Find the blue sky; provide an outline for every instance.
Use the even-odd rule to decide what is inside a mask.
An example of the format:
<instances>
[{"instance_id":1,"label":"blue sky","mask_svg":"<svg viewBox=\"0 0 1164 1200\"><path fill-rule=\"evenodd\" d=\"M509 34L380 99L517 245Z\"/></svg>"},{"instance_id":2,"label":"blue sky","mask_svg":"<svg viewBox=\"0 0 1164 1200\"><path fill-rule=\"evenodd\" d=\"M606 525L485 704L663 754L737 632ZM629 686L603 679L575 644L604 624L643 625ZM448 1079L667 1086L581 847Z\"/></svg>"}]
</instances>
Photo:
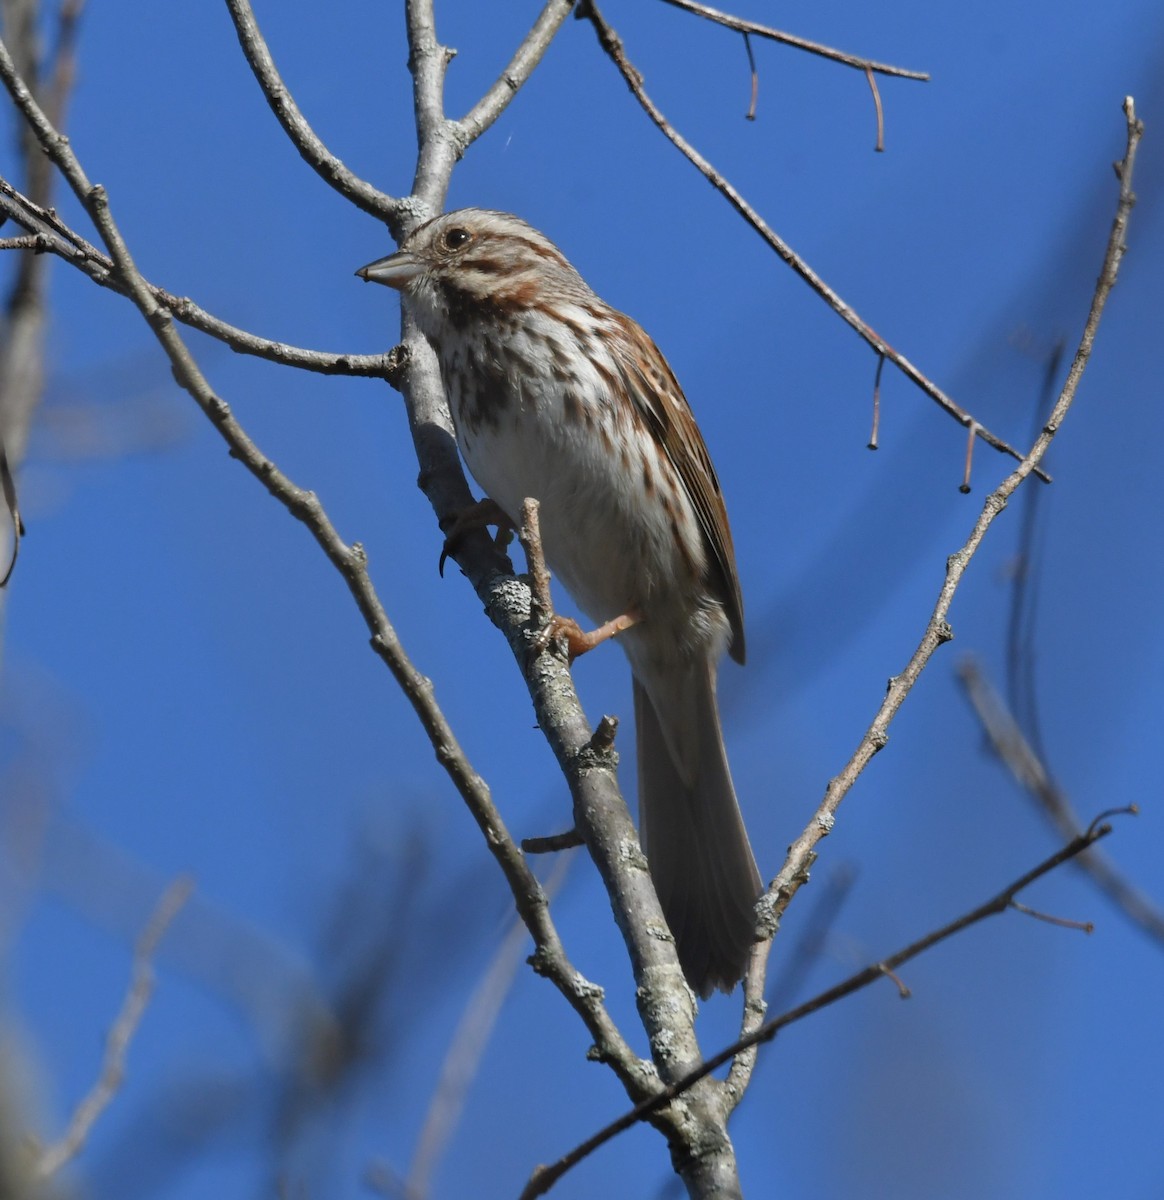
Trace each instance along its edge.
<instances>
[{"instance_id":1,"label":"blue sky","mask_svg":"<svg viewBox=\"0 0 1164 1200\"><path fill-rule=\"evenodd\" d=\"M159 987L131 1053L129 1078L75 1171L93 1197L269 1195L281 1144L296 1143L282 1169L311 1196L361 1196L370 1162L406 1169L452 1029L507 927L508 897L402 697L374 655L346 590L303 531L238 466L181 392L131 306L60 266L53 273L49 396L20 481L30 530L6 606L3 752L26 876L5 919L10 1015L50 1134L89 1086L128 975L130 944L162 887L189 871L198 891L158 955ZM849 50L933 73L930 84L883 80L887 152L875 155L873 108L861 73L759 42L759 119L747 122L748 77L741 39L660 4L609 0L604 10L669 117L871 324L988 426L1016 444L1027 438L1047 346L1079 337L1113 210L1126 93L1147 122L1128 257L1079 398L1048 460L1057 482L1043 493L1035 669L1051 768L1082 814L1135 801L1144 809L1104 845L1127 877L1164 904L1158 751L1164 707L1159 482L1162 472L1164 17L1156 4L818 5L753 6L743 14ZM585 24L569 21L527 89L456 169L450 202L513 210L554 238L599 293L649 329L682 380L725 484L744 590L750 665L722 670L727 745L763 874L772 875L920 637L944 568L1008 461L979 446L972 495L959 495L964 432L905 380L885 370L880 452L867 452L874 355L764 247L640 113ZM909 1003L875 987L780 1036L732 1126L749 1197L1159 1196L1164 949L1131 928L1078 872L1066 870L1028 896L1039 909L1097 923L1091 938L1007 914L908 966ZM396 298L355 280L354 269L391 248L385 231L318 181L282 136L243 63L224 5L90 6L70 131L148 278L257 333L313 348L375 353L395 343ZM507 650L456 571L437 577L440 535L420 491L400 398L381 383L306 376L243 358L192 334L207 375L268 455L323 500L344 537L365 543L385 607L519 836L564 828L569 803ZM814 884L847 865L857 877L805 995L978 903L1052 851L1056 839L988 754L954 675L966 653L1000 681L1018 507L998 521L953 607L954 642L940 652L822 846ZM550 986L519 972L433 1194L513 1197L534 1164L559 1155L626 1106L614 1077L584 1060L585 1032ZM257 11L284 77L322 138L357 172L391 193L408 188L415 148L398 6L287 1ZM304 1113L287 1107L292 1016L344 993L373 961L366 1065ZM459 51L448 78L448 110L463 113L496 76L537 5L438 4L441 37ZM633 1030L632 983L594 871L577 860L555 905L572 957ZM638 1129L561 1181L558 1196L659 1195L669 1168L658 1136ZM588 713L630 713L625 660L611 647L576 666ZM717 998L703 1015L706 1048L730 1039L736 1002ZM780 946L791 947L815 904L813 886L790 909ZM61 428L85 414L89 453L71 453Z\"/></svg>"}]
</instances>

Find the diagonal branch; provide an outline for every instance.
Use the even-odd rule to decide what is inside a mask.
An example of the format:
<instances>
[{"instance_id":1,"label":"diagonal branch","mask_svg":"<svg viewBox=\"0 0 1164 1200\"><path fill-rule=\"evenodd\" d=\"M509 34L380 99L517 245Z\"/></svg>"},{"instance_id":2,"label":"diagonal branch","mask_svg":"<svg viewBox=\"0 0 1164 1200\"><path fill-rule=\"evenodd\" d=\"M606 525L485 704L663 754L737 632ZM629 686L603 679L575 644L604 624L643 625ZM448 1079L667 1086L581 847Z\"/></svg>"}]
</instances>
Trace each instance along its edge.
<instances>
[{"instance_id":1,"label":"diagonal branch","mask_svg":"<svg viewBox=\"0 0 1164 1200\"><path fill-rule=\"evenodd\" d=\"M754 22L721 11L693 0L662 0L670 5L746 35L753 35L780 43L862 71L924 82L931 80L928 73L882 63L860 56L854 55Z\"/></svg>"},{"instance_id":2,"label":"diagonal branch","mask_svg":"<svg viewBox=\"0 0 1164 1200\"><path fill-rule=\"evenodd\" d=\"M1082 853L1111 832L1111 826L1097 823L981 905L880 961L871 964L813 998L749 1031L733 1044L712 1056L683 1078L667 1085L654 1097L637 1105L549 1166L537 1167L519 1200L532 1200L546 1192L563 1174L614 1137L651 1116L660 1107L671 1102L722 1065L747 1050L774 1039L781 1030L892 974L902 965L977 923L1015 908L1021 909L1015 898L1031 884Z\"/></svg>"},{"instance_id":3,"label":"diagonal branch","mask_svg":"<svg viewBox=\"0 0 1164 1200\"><path fill-rule=\"evenodd\" d=\"M302 158L334 189L369 214L385 222L395 231L408 207L408 202L385 194L351 172L340 159L330 152L308 122L283 82L254 16L249 0L226 0L243 53L275 116Z\"/></svg>"},{"instance_id":4,"label":"diagonal branch","mask_svg":"<svg viewBox=\"0 0 1164 1200\"><path fill-rule=\"evenodd\" d=\"M498 79L489 90L457 124L463 149L467 147L487 130L500 116L539 64L550 44L574 6L574 0L548 0L531 29Z\"/></svg>"},{"instance_id":5,"label":"diagonal branch","mask_svg":"<svg viewBox=\"0 0 1164 1200\"><path fill-rule=\"evenodd\" d=\"M1017 460L1023 460L1021 452L983 426L886 341L786 243L773 231L737 189L673 127L644 89L642 76L629 60L619 36L607 23L592 0L580 0L578 14L590 20L602 48L614 63L640 105L659 129L797 275L883 359L890 361L915 385L965 428L973 428L975 434L993 448ZM1046 481L1050 478L1039 466L1035 473Z\"/></svg>"},{"instance_id":6,"label":"diagonal branch","mask_svg":"<svg viewBox=\"0 0 1164 1200\"><path fill-rule=\"evenodd\" d=\"M938 647L953 637L947 618L956 591L991 525L1024 480L1035 472L1072 405L1093 348L1095 336L1123 256L1128 223L1135 200L1132 183L1136 153L1143 131L1131 97L1125 98L1126 142L1124 158L1116 165L1120 186L1116 212L1086 323L1066 381L1042 431L1014 471L989 495L964 545L947 560L945 577L921 642L900 674L891 677L885 698L845 768L830 781L823 800L805 829L791 846L784 864L759 905L767 936L756 946L745 982L745 1037L762 1019L764 969L772 941L787 906L806 879L820 840L831 831L839 806L869 762L887 744L889 726ZM742 1096L754 1064L754 1053L742 1055L733 1065L728 1084L737 1097Z\"/></svg>"}]
</instances>

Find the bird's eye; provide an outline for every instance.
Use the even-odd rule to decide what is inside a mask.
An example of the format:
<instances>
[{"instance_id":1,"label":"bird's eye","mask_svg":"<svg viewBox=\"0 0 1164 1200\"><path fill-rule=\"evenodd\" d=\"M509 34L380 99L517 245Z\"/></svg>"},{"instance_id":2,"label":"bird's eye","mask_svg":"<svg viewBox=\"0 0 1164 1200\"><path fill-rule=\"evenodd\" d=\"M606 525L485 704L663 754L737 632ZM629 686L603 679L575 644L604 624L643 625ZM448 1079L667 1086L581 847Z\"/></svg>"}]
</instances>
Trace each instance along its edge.
<instances>
[{"instance_id":1,"label":"bird's eye","mask_svg":"<svg viewBox=\"0 0 1164 1200\"><path fill-rule=\"evenodd\" d=\"M443 237L443 244L445 249L452 251L459 249L469 242L471 236L466 229L459 227L455 227L447 230Z\"/></svg>"}]
</instances>

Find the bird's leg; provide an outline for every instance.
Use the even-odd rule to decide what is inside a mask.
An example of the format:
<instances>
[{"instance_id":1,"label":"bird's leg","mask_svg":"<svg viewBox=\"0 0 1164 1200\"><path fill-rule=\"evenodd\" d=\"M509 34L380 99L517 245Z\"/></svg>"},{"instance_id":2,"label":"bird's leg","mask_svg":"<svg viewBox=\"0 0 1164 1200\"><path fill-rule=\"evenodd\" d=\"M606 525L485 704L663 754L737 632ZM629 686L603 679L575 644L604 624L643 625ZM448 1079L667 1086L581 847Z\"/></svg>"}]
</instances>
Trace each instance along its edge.
<instances>
[{"instance_id":1,"label":"bird's leg","mask_svg":"<svg viewBox=\"0 0 1164 1200\"><path fill-rule=\"evenodd\" d=\"M641 618L633 611L616 617L587 633L571 618L553 614L539 637L539 646L543 648L558 638L564 638L567 646L568 661L572 662L583 654L637 624Z\"/></svg>"},{"instance_id":2,"label":"bird's leg","mask_svg":"<svg viewBox=\"0 0 1164 1200\"><path fill-rule=\"evenodd\" d=\"M502 551L508 545L516 526L506 513L492 499L484 498L456 513L449 524L439 560L438 569L442 578L446 561L460 546L470 533L494 524L498 531L495 544Z\"/></svg>"}]
</instances>

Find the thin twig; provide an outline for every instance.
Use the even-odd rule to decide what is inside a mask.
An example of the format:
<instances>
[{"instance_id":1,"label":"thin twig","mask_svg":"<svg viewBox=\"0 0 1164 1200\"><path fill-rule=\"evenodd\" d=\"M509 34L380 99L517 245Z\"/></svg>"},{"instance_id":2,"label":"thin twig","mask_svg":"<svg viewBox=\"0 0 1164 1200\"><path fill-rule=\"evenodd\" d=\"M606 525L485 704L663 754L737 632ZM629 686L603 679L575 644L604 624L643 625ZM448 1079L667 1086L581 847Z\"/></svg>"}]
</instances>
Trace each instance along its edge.
<instances>
[{"instance_id":1,"label":"thin twig","mask_svg":"<svg viewBox=\"0 0 1164 1200\"><path fill-rule=\"evenodd\" d=\"M395 232L409 207L407 201L387 195L356 175L336 156L330 152L303 115L281 77L255 19L249 0L226 0L243 53L275 116L302 158L335 190L365 211L383 221Z\"/></svg>"},{"instance_id":2,"label":"thin twig","mask_svg":"<svg viewBox=\"0 0 1164 1200\"><path fill-rule=\"evenodd\" d=\"M1088 849L1093 843L1110 834L1111 825L1102 824L1075 839L982 904L884 959L867 966L838 984L796 1007L758 1026L729 1046L704 1061L698 1068L663 1088L659 1095L641 1103L609 1124L551 1165L536 1168L519 1199L530 1200L545 1193L563 1174L618 1134L646 1119L656 1110L674 1100L696 1083L746 1050L772 1040L784 1028L827 1007L884 977L893 979L904 996L909 993L895 973L900 966L973 925L1011 909L1016 896L1036 881Z\"/></svg>"},{"instance_id":3,"label":"thin twig","mask_svg":"<svg viewBox=\"0 0 1164 1200\"><path fill-rule=\"evenodd\" d=\"M532 602L531 615L536 626L542 626L554 616L550 589L550 574L546 565L540 532L539 511L539 500L527 497L523 502L522 523L518 534L519 540L526 557Z\"/></svg>"},{"instance_id":4,"label":"thin twig","mask_svg":"<svg viewBox=\"0 0 1164 1200\"><path fill-rule=\"evenodd\" d=\"M755 121L757 113L758 90L759 78L755 59L749 33L745 31L743 36L750 72L750 103L745 118L750 121Z\"/></svg>"},{"instance_id":5,"label":"thin twig","mask_svg":"<svg viewBox=\"0 0 1164 1200\"><path fill-rule=\"evenodd\" d=\"M1089 921L1079 921L1046 913L1016 901L1012 900L1011 909L1038 920L1058 927L1076 930L1091 935L1094 931L1094 923Z\"/></svg>"},{"instance_id":6,"label":"thin twig","mask_svg":"<svg viewBox=\"0 0 1164 1200\"><path fill-rule=\"evenodd\" d=\"M967 443L964 464L963 480L959 487L959 491L964 494L969 494L971 490L971 478L973 458L976 436L977 423L972 421L968 429Z\"/></svg>"},{"instance_id":7,"label":"thin twig","mask_svg":"<svg viewBox=\"0 0 1164 1200\"><path fill-rule=\"evenodd\" d=\"M881 397L881 382L884 365L886 360L884 355L879 354L876 367L873 397L873 412L871 433L867 448L876 451L879 447L879 436Z\"/></svg>"},{"instance_id":8,"label":"thin twig","mask_svg":"<svg viewBox=\"0 0 1164 1200\"><path fill-rule=\"evenodd\" d=\"M958 677L987 737L993 751L1059 834L1065 838L1077 836L1083 828L1068 796L1053 781L1041 757L1024 735L1003 700L974 659L966 658L957 665ZM1164 912L1143 892L1128 882L1107 855L1093 849L1078 859L1075 866L1086 873L1122 914L1151 938L1157 946L1164 947Z\"/></svg>"},{"instance_id":9,"label":"thin twig","mask_svg":"<svg viewBox=\"0 0 1164 1200\"><path fill-rule=\"evenodd\" d=\"M865 72L866 78L871 91L875 106L876 126L876 135L875 152L883 152L885 148L884 141L884 115L881 97L874 72L871 67L866 67Z\"/></svg>"},{"instance_id":10,"label":"thin twig","mask_svg":"<svg viewBox=\"0 0 1164 1200\"><path fill-rule=\"evenodd\" d=\"M1116 280L1123 255L1128 224L1135 198L1132 186L1135 158L1144 127L1135 114L1133 99L1129 96L1124 103L1127 142L1124 156L1118 168L1120 187L1116 212L1084 329L1065 383L1043 429L1014 471L988 496L965 544L947 559L945 577L921 642L900 674L891 678L882 704L845 767L829 783L823 799L806 828L792 844L784 864L759 905L767 935L755 947L745 979L745 1010L743 1031L746 1035L760 1021L764 972L772 938L791 899L806 880L820 840L831 831L840 804L873 757L887 744L891 722L937 649L954 636L946 619L955 595L969 565L991 525L1026 478L1035 472L1071 407L1090 357L1105 305ZM754 1062L754 1054L745 1053L733 1064L727 1084L735 1097L743 1096Z\"/></svg>"},{"instance_id":11,"label":"thin twig","mask_svg":"<svg viewBox=\"0 0 1164 1200\"><path fill-rule=\"evenodd\" d=\"M736 188L673 127L644 89L641 75L629 60L619 37L606 22L592 0L581 0L577 12L592 23L601 46L618 70L643 109L662 132L795 273L877 353L886 358L920 389L961 425L968 428L974 418L877 333L797 254L770 228ZM1022 453L979 423L976 427L977 436L998 451L1021 461ZM1038 466L1034 472L1046 482L1050 477Z\"/></svg>"},{"instance_id":12,"label":"thin twig","mask_svg":"<svg viewBox=\"0 0 1164 1200\"><path fill-rule=\"evenodd\" d=\"M852 55L812 41L720 11L692 0L664 0L664 2L739 32L769 39L859 70L924 82L929 82L930 74L882 63L860 56Z\"/></svg>"},{"instance_id":13,"label":"thin twig","mask_svg":"<svg viewBox=\"0 0 1164 1200\"><path fill-rule=\"evenodd\" d=\"M184 875L175 880L164 892L138 940L134 952L130 982L120 1010L107 1036L103 1061L97 1081L76 1109L63 1136L43 1151L35 1170L37 1178L48 1179L81 1152L95 1124L118 1092L124 1079L127 1055L153 993L155 982L152 961L159 942L193 891L193 880Z\"/></svg>"}]
</instances>

